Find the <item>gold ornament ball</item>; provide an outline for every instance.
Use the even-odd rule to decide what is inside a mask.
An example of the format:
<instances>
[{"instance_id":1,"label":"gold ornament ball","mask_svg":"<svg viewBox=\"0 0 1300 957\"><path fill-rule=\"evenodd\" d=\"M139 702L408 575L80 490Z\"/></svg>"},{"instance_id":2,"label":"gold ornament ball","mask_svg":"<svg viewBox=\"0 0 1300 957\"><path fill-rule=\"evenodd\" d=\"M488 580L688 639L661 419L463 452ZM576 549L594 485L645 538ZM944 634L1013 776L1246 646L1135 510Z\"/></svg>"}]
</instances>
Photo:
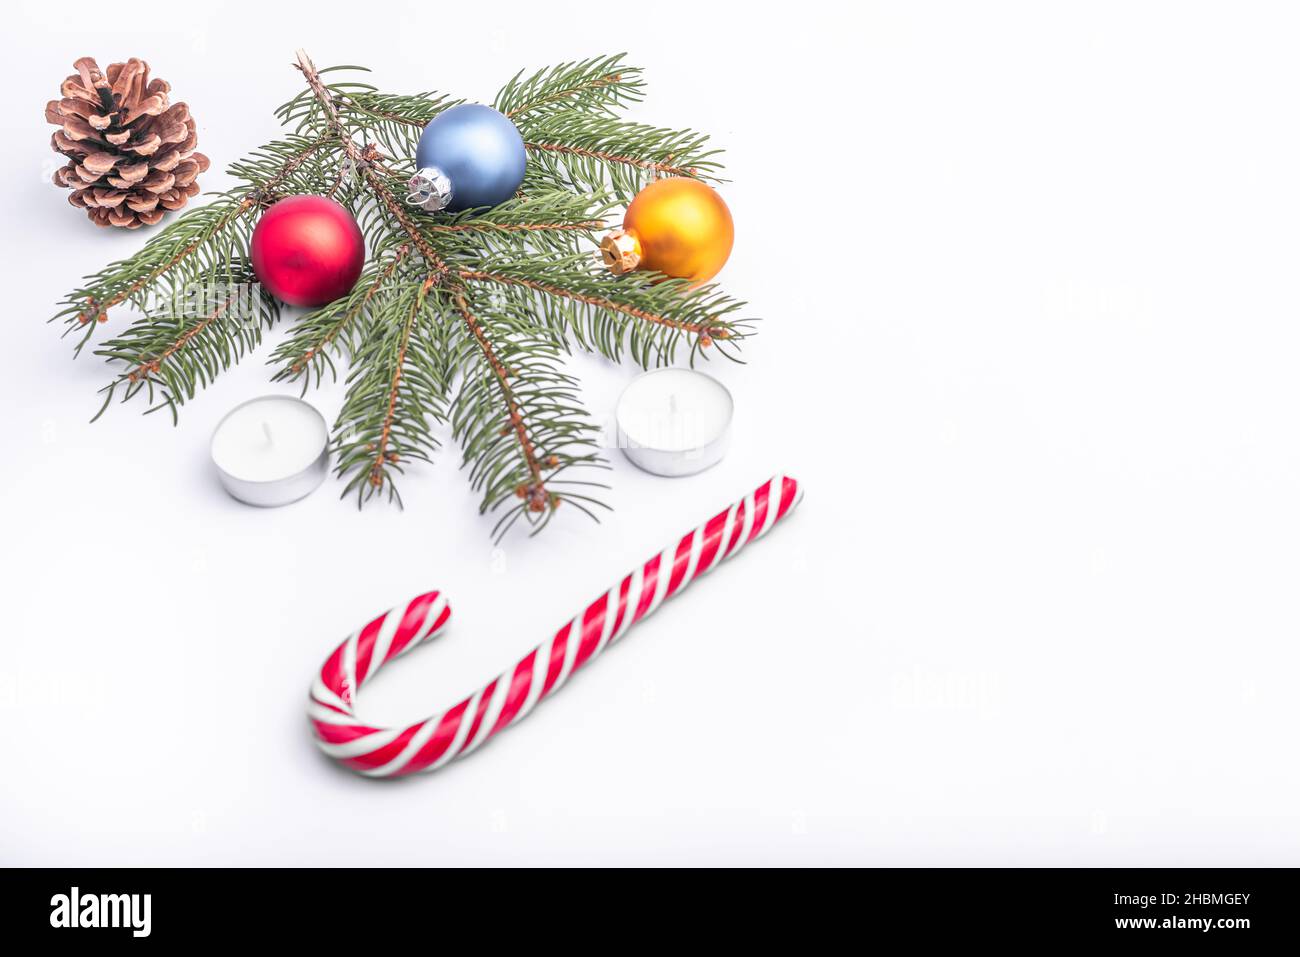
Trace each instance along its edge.
<instances>
[{"instance_id":1,"label":"gold ornament ball","mask_svg":"<svg viewBox=\"0 0 1300 957\"><path fill-rule=\"evenodd\" d=\"M734 224L728 208L716 191L701 181L687 178L670 178L653 182L640 191L627 209L624 220L624 231L632 236L639 249L639 268L657 271L671 277L688 279L697 284L705 282L721 271L729 256L734 242Z\"/></svg>"}]
</instances>

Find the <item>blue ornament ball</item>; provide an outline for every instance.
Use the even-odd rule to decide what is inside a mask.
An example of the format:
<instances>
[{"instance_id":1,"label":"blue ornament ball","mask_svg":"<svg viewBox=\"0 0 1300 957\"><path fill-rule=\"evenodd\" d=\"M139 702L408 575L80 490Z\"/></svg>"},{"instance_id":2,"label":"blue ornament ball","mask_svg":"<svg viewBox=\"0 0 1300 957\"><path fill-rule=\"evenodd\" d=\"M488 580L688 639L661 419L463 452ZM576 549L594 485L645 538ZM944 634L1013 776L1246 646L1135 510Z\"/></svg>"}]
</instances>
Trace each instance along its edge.
<instances>
[{"instance_id":1,"label":"blue ornament ball","mask_svg":"<svg viewBox=\"0 0 1300 957\"><path fill-rule=\"evenodd\" d=\"M513 197L525 175L526 156L523 139L512 121L499 111L483 105L463 104L446 109L427 124L420 138L416 155L416 168L440 171L450 183L451 198L445 207L452 211L495 206Z\"/></svg>"}]
</instances>

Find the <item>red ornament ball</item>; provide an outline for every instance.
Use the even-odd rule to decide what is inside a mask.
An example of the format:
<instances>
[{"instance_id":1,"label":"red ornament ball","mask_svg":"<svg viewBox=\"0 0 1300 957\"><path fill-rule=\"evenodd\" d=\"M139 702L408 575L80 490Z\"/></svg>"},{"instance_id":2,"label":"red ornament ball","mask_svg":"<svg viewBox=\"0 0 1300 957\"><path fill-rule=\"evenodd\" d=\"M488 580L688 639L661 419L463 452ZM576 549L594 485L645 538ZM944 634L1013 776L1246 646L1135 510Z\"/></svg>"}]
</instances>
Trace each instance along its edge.
<instances>
[{"instance_id":1,"label":"red ornament ball","mask_svg":"<svg viewBox=\"0 0 1300 957\"><path fill-rule=\"evenodd\" d=\"M289 197L276 202L262 215L252 234L250 254L253 269L259 281L277 298L289 305L313 307L325 305L345 295L353 288L363 268L365 251L362 234L352 214L340 204L326 197L303 195Z\"/></svg>"}]
</instances>

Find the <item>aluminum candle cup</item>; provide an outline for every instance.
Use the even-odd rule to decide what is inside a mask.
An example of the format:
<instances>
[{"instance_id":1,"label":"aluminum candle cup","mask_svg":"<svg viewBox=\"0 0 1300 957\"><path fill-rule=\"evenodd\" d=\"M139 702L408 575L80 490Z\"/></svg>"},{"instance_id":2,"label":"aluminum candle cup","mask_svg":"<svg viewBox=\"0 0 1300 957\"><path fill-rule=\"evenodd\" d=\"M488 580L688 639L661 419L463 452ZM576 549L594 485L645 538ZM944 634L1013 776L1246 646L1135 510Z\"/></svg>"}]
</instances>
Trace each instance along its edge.
<instances>
[{"instance_id":1,"label":"aluminum candle cup","mask_svg":"<svg viewBox=\"0 0 1300 957\"><path fill-rule=\"evenodd\" d=\"M720 461L728 448L734 403L729 391L712 376L691 369L665 368L643 373L631 382L620 397L616 411L618 445L635 465L657 475L676 477L698 473Z\"/></svg>"},{"instance_id":2,"label":"aluminum candle cup","mask_svg":"<svg viewBox=\"0 0 1300 957\"><path fill-rule=\"evenodd\" d=\"M261 507L282 506L301 499L320 485L328 470L328 431L324 418L312 405L296 397L272 395L249 400L235 407L219 423L213 433L210 449L221 483L233 497L248 504Z\"/></svg>"}]
</instances>

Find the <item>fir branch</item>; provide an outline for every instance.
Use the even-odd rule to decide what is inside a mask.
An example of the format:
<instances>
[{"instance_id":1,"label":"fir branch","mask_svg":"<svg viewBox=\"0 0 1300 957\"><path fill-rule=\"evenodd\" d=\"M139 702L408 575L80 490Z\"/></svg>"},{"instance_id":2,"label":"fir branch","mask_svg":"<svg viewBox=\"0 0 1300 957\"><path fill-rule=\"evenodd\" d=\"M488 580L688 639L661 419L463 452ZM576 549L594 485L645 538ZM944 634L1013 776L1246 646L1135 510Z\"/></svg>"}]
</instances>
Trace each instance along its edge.
<instances>
[{"instance_id":1,"label":"fir branch","mask_svg":"<svg viewBox=\"0 0 1300 957\"><path fill-rule=\"evenodd\" d=\"M198 249L200 245L249 210L254 204L249 198L236 203L229 200L195 210L193 214L168 226L146 246L146 250L129 261L118 261L91 278L97 281L69 297L68 307L55 318L73 315L78 324L87 324L93 319L106 323L108 310L127 301L182 262Z\"/></svg>"},{"instance_id":2,"label":"fir branch","mask_svg":"<svg viewBox=\"0 0 1300 957\"><path fill-rule=\"evenodd\" d=\"M507 233L530 233L554 231L565 232L583 232L590 233L605 226L605 220L582 220L570 223L558 222L553 223L539 222L530 222L513 224L475 219L460 223L439 223L427 228L433 233L446 233L474 232L489 235Z\"/></svg>"},{"instance_id":3,"label":"fir branch","mask_svg":"<svg viewBox=\"0 0 1300 957\"><path fill-rule=\"evenodd\" d=\"M537 72L524 79L522 70L499 91L493 103L495 108L517 122L527 117L574 109L612 114L616 108L640 101L644 85L640 69L623 63L623 53L610 56L560 64Z\"/></svg>"},{"instance_id":4,"label":"fir branch","mask_svg":"<svg viewBox=\"0 0 1300 957\"><path fill-rule=\"evenodd\" d=\"M451 293L457 309L495 379L506 407L509 429L514 432L531 482L525 489L531 504L535 503L537 512L549 503L543 481L542 467L529 435L519 403L510 384L509 372L499 358L481 323L470 310L461 291L457 290Z\"/></svg>"},{"instance_id":5,"label":"fir branch","mask_svg":"<svg viewBox=\"0 0 1300 957\"><path fill-rule=\"evenodd\" d=\"M410 344L411 333L419 310L423 305L428 286L424 285L412 306L409 316L402 329L400 344L393 366L393 371L388 393L386 410L381 422L380 433L375 445L372 463L369 469L369 481L372 486L382 485L386 465L397 461L397 454L389 452L389 444L392 438L402 377Z\"/></svg>"},{"instance_id":6,"label":"fir branch","mask_svg":"<svg viewBox=\"0 0 1300 957\"><path fill-rule=\"evenodd\" d=\"M473 270L461 270L460 278L471 281L482 281L521 286L551 295L567 298L597 308L621 313L654 324L698 335L707 333L723 338L727 337L725 327L708 325L704 323L679 320L644 309L617 302L612 299L583 293L551 283L513 276L504 273Z\"/></svg>"},{"instance_id":7,"label":"fir branch","mask_svg":"<svg viewBox=\"0 0 1300 957\"><path fill-rule=\"evenodd\" d=\"M515 121L535 162L524 189L559 187L598 190L612 188L619 199L627 200L652 179L673 176L716 179L721 166L715 158L720 151L705 149L708 137L689 130L678 131L616 120L616 108L641 99L641 69L622 63L622 54L559 65L523 79L518 75L499 92L493 106ZM457 103L413 97L384 97L371 93L352 93L323 85L337 110L381 120L387 141L385 148L393 155L412 156L419 133L439 111Z\"/></svg>"},{"instance_id":8,"label":"fir branch","mask_svg":"<svg viewBox=\"0 0 1300 957\"><path fill-rule=\"evenodd\" d=\"M407 95L382 94L372 89L344 94L336 99L337 105L342 109L385 123L423 127L439 113L464 101L449 99L442 95L430 92Z\"/></svg>"},{"instance_id":9,"label":"fir branch","mask_svg":"<svg viewBox=\"0 0 1300 957\"><path fill-rule=\"evenodd\" d=\"M544 254L566 257L579 251L583 243L595 241L596 233L605 228L612 206L606 193L583 193L552 189L531 193L526 198L512 200L490 210L439 217L421 217L421 227L441 248L445 257L463 261L482 261L486 257L531 258Z\"/></svg>"},{"instance_id":10,"label":"fir branch","mask_svg":"<svg viewBox=\"0 0 1300 957\"><path fill-rule=\"evenodd\" d=\"M542 266L503 262L476 269L462 268L457 275L463 282L491 284L513 294L524 293L522 301L535 307L557 335L572 334L579 345L620 362L625 348L642 367L671 362L684 336L691 338L691 359L699 350L745 337L747 324L726 318L744 305L719 293L711 286L692 289L684 280L665 280L653 274L637 273L618 278L589 270L586 257L572 257Z\"/></svg>"},{"instance_id":11,"label":"fir branch","mask_svg":"<svg viewBox=\"0 0 1300 957\"><path fill-rule=\"evenodd\" d=\"M661 177L675 176L684 177L697 175L698 167L683 166L672 162L675 158L674 154L667 153L664 160L657 160L614 153L609 151L560 143L529 142L524 145L526 149L535 152L548 152L611 164L626 165Z\"/></svg>"},{"instance_id":12,"label":"fir branch","mask_svg":"<svg viewBox=\"0 0 1300 957\"><path fill-rule=\"evenodd\" d=\"M314 88L309 85L308 89L299 91L293 98L275 110L276 117L286 126L293 124L295 131L300 132L307 129L316 130L330 123L330 116L324 103L316 96ZM320 84L330 90L331 98L340 99L350 96L365 96L377 92L372 84L346 80L325 84L321 78L328 74L356 72L369 73L368 68L352 65L336 65L319 69L312 67L312 74ZM302 69L302 59L305 55L304 51L298 50L295 55L295 68Z\"/></svg>"},{"instance_id":13,"label":"fir branch","mask_svg":"<svg viewBox=\"0 0 1300 957\"><path fill-rule=\"evenodd\" d=\"M387 490L388 499L402 502L392 477L409 460L429 461L439 444L429 423L445 419L449 381L446 342L427 300L433 283L427 279L405 282L399 286L382 286L372 301L372 332L355 355L345 401L334 428L333 446L337 456L335 473L348 479L343 494L355 493L359 504Z\"/></svg>"},{"instance_id":14,"label":"fir branch","mask_svg":"<svg viewBox=\"0 0 1300 957\"><path fill-rule=\"evenodd\" d=\"M270 362L281 366L272 381L290 381L303 380L302 391L304 395L312 382L313 373L316 386L321 383L326 365L337 380L337 371L331 358L330 353L356 352L355 341L351 337L359 319L367 309L378 290L390 281L411 250L410 244L401 244L391 255L383 268L369 267L349 295L302 317L289 337L282 342L272 355Z\"/></svg>"},{"instance_id":15,"label":"fir branch","mask_svg":"<svg viewBox=\"0 0 1300 957\"><path fill-rule=\"evenodd\" d=\"M341 117L334 97L322 81L319 72L304 50L298 50L296 66L303 74L309 87L319 104L326 123L355 169L357 169L380 204L404 231L431 269L435 284L441 281L448 271L445 262L412 221L407 211L372 164L379 158L376 147L359 148L353 140Z\"/></svg>"},{"instance_id":16,"label":"fir branch","mask_svg":"<svg viewBox=\"0 0 1300 957\"><path fill-rule=\"evenodd\" d=\"M520 130L533 161L524 188L546 185L559 188L604 190L609 187L620 200L628 200L651 180L675 176L716 180L720 165L715 158L720 151L707 149L708 136L689 130L673 130L596 115L577 113L548 116L520 124Z\"/></svg>"},{"instance_id":17,"label":"fir branch","mask_svg":"<svg viewBox=\"0 0 1300 957\"><path fill-rule=\"evenodd\" d=\"M481 301L472 308L466 291L452 287L442 293L452 301L468 333L457 355L457 367L462 370L462 386L452 405L452 433L462 445L472 487L484 493L480 511L488 514L513 501L498 519L492 534L499 540L523 517L536 533L546 526L565 501L594 519L594 509L609 507L579 489L596 484L561 477L574 467L602 467L594 427L578 404L576 380L560 372L554 361L559 351L552 342L524 332L528 324L509 301Z\"/></svg>"},{"instance_id":18,"label":"fir branch","mask_svg":"<svg viewBox=\"0 0 1300 957\"><path fill-rule=\"evenodd\" d=\"M722 151L707 149L708 136L689 130L675 130L622 121L598 114L544 114L535 119L517 123L527 150L534 159L524 183L525 195L535 189L579 189L599 191L612 188L619 200L628 200L651 180L672 176L717 180L722 165L716 158ZM419 133L428 122L421 109L407 115L392 113L385 118L388 122L407 128L406 136L389 130L387 150L394 155L413 156Z\"/></svg>"},{"instance_id":19,"label":"fir branch","mask_svg":"<svg viewBox=\"0 0 1300 957\"><path fill-rule=\"evenodd\" d=\"M247 235L232 241L224 235L277 190L285 185L327 141L322 139L310 141L297 138L281 144L270 144L252 155L248 162L233 165L228 172L245 180L247 187L225 194L214 203L189 211L160 231L135 256L115 262L87 279L86 284L64 298L63 307L51 320L63 319L70 330L86 328L75 349L78 354L94 332L93 320L106 323L110 309L130 301L139 303L139 298L179 269L186 274L181 281L171 283L173 290L210 267L203 261L195 270L186 271L194 260L215 257L214 243L225 242L224 253L246 247Z\"/></svg>"},{"instance_id":20,"label":"fir branch","mask_svg":"<svg viewBox=\"0 0 1300 957\"><path fill-rule=\"evenodd\" d=\"M149 413L166 406L176 422L177 408L260 343L263 331L275 322L279 305L251 282L252 274L246 263L240 263L231 287L214 295L211 289L204 289L202 299L185 304L175 303L159 314L149 314L129 326L121 335L106 342L94 353L110 362L122 362L128 367L103 389L104 401L95 419L104 413L119 388L123 388L123 403L144 392L150 402ZM161 401L154 405L155 389L161 393Z\"/></svg>"},{"instance_id":21,"label":"fir branch","mask_svg":"<svg viewBox=\"0 0 1300 957\"><path fill-rule=\"evenodd\" d=\"M361 166L362 177L382 207L392 218L410 240L412 244L420 253L431 270L435 283L441 282L447 273L449 268L441 256L413 220L408 210L396 196L393 189L369 164Z\"/></svg>"},{"instance_id":22,"label":"fir branch","mask_svg":"<svg viewBox=\"0 0 1300 957\"><path fill-rule=\"evenodd\" d=\"M402 168L397 174L406 179L415 171L413 162L419 137L427 123L441 112L463 102L432 93L409 95L391 95L370 91L355 91L341 90L336 86L328 86L328 90L340 115L351 126L363 131L366 138L375 144L390 157L400 157L399 164Z\"/></svg>"},{"instance_id":23,"label":"fir branch","mask_svg":"<svg viewBox=\"0 0 1300 957\"><path fill-rule=\"evenodd\" d=\"M641 97L640 72L614 56L569 63L510 81L494 101L520 128L530 157L521 195L488 211L428 214L405 206L403 199L420 131L438 113L459 101L432 94L389 96L333 67L318 70L301 51L297 61L307 86L276 112L291 132L229 168L244 185L176 219L133 256L104 268L64 301L57 317L88 335L106 308L129 302L145 314L96 353L122 369L105 390L105 402L145 394L173 410L256 345L280 307L252 282L248 247L257 212L283 196L313 193L334 197L356 215L369 249L369 264L348 296L304 315L272 355L276 381L301 381L304 391L346 356L345 399L330 439L337 472L359 503L384 494L401 504L394 480L410 461L430 461L438 445L433 424L448 420L484 513L497 514L497 537L522 520L540 531L564 502L592 516L603 506L569 470L604 467L594 427L581 406L576 380L562 371L560 359L574 344L617 360L627 354L643 365L668 362L688 343L692 362L700 350L730 354L749 324L733 317L741 304L716 290L641 272L618 279L595 266L589 246L613 209L647 181L664 176L715 177L718 166L702 135L619 121L616 109ZM199 307L181 296L194 288L209 293L230 282L254 301L238 315L229 301Z\"/></svg>"},{"instance_id":24,"label":"fir branch","mask_svg":"<svg viewBox=\"0 0 1300 957\"><path fill-rule=\"evenodd\" d=\"M311 188L320 182L319 171L315 170L304 180L298 177L330 142L328 137L307 138L291 135L283 141L270 143L252 152L246 160L232 164L227 173L245 181L247 185L240 198L253 200L254 205L267 205L280 197L281 192L297 193Z\"/></svg>"}]
</instances>

